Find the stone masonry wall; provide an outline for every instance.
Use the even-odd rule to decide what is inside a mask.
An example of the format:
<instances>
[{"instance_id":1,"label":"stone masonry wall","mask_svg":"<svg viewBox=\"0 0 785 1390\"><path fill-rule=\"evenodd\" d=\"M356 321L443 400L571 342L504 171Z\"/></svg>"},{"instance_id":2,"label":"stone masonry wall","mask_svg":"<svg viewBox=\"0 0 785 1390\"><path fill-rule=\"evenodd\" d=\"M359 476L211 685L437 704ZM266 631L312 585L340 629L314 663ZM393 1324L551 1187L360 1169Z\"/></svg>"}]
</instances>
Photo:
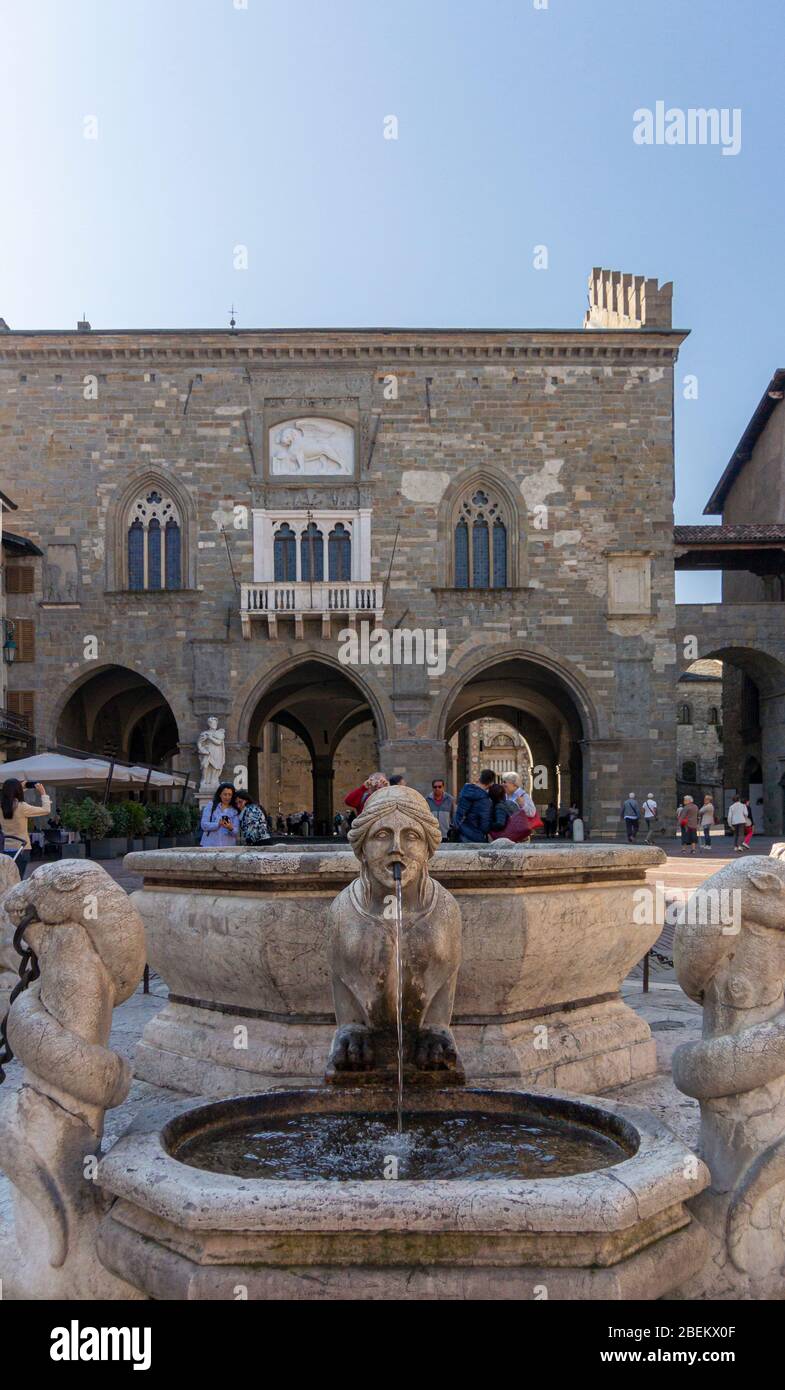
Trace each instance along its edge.
<instances>
[{"instance_id":1,"label":"stone masonry wall","mask_svg":"<svg viewBox=\"0 0 785 1390\"><path fill-rule=\"evenodd\" d=\"M449 708L464 681L495 660L521 655L541 662L559 701L571 690L583 717L586 807L594 834L616 835L620 800L630 788L670 798L675 760L672 523L672 367L681 334L662 332L480 333L346 332L3 334L0 340L0 484L19 504L14 527L41 546L74 544L78 551L78 585L75 603L42 607L42 561L36 561L36 592L9 600L9 616L35 619L37 659L10 672L11 687L36 692L36 732L51 742L66 697L90 672L115 663L143 673L164 693L179 727L183 764L194 766L193 743L213 703L227 727L229 765L248 756L248 711L267 680L287 659L309 656L335 661L336 638L282 636L272 641L260 623L245 640L221 523L226 526L237 581L253 578L251 529L234 529L235 506L264 505L286 493L286 481L263 476L264 405L272 399L303 407L357 409L361 470L349 491L372 510L372 575L386 580L385 624L447 629L448 670L434 680L422 669L363 668L354 673L384 722L378 731L381 766L423 786L445 771L445 730ZM112 587L117 503L129 485L149 472L172 480L193 505L194 586L178 593L131 593ZM467 593L449 583L450 499L462 479L479 470L505 482L518 508L519 582L507 591ZM651 566L651 615L608 616L608 552L648 555ZM328 503L337 481L316 479L307 491ZM97 377L97 399L85 399L85 377ZM85 638L96 637L97 656L85 658Z\"/></svg>"}]
</instances>

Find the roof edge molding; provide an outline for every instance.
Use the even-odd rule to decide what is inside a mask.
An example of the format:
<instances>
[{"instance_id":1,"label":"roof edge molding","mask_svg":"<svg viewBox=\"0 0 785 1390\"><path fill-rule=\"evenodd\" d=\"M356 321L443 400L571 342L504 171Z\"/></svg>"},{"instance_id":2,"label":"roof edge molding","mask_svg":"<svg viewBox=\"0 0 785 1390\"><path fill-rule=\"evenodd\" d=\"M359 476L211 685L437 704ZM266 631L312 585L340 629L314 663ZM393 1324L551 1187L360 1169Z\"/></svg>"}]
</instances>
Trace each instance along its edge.
<instances>
[{"instance_id":1,"label":"roof edge molding","mask_svg":"<svg viewBox=\"0 0 785 1390\"><path fill-rule=\"evenodd\" d=\"M704 515L722 514L727 496L751 454L770 417L785 394L785 367L775 371L721 477L704 509Z\"/></svg>"}]
</instances>

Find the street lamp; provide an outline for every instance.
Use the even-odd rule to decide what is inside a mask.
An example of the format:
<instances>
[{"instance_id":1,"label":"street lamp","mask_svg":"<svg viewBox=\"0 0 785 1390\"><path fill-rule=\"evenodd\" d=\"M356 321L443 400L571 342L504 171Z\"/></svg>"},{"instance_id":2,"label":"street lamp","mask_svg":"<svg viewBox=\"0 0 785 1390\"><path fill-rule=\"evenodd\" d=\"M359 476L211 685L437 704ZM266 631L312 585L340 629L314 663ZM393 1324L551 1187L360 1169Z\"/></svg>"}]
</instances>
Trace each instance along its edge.
<instances>
[{"instance_id":1,"label":"street lamp","mask_svg":"<svg viewBox=\"0 0 785 1390\"><path fill-rule=\"evenodd\" d=\"M14 638L14 624L4 619L4 627L5 637L3 645L3 659L8 665L13 664L16 657L17 649L17 645Z\"/></svg>"}]
</instances>

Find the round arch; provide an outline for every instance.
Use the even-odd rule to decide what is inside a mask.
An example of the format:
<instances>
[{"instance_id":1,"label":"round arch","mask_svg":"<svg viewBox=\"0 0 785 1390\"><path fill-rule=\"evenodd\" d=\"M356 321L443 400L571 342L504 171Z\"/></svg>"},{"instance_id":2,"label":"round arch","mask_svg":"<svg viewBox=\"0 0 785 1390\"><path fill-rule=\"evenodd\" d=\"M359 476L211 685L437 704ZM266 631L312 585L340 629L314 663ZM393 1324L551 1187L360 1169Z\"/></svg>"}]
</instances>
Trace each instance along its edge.
<instances>
[{"instance_id":1,"label":"round arch","mask_svg":"<svg viewBox=\"0 0 785 1390\"><path fill-rule=\"evenodd\" d=\"M329 655L309 649L283 661L247 688L237 703L237 742L247 745L251 785L258 784L261 793L271 780L275 754L264 731L273 723L292 730L301 739L310 757L314 822L318 830L325 833L331 825L333 816L333 788L336 752L342 739L357 726L368 722L374 731L373 760L378 759L378 746L392 726L384 700L370 682ZM301 767L292 779L292 795L296 780L297 794L302 801L303 773ZM341 801L350 788L338 787ZM281 770L278 780L283 787L285 779Z\"/></svg>"},{"instance_id":2,"label":"round arch","mask_svg":"<svg viewBox=\"0 0 785 1390\"><path fill-rule=\"evenodd\" d=\"M538 672L542 673L542 678L569 700L579 720L581 738L589 739L607 736L607 732L581 675L571 663L538 646L505 645L480 653L474 647L458 665L453 678L432 718L431 737L437 740L445 739L456 699L479 676L492 680L494 670L499 677L501 667L520 663L520 672L515 679L527 686L527 677L536 681Z\"/></svg>"},{"instance_id":3,"label":"round arch","mask_svg":"<svg viewBox=\"0 0 785 1390\"><path fill-rule=\"evenodd\" d=\"M84 752L104 753L107 743L121 757L139 758L139 740L149 755L138 760L157 764L179 748L180 728L176 710L164 691L144 673L117 663L105 663L80 673L57 699L50 719L52 743ZM136 740L136 750L132 752L131 745Z\"/></svg>"},{"instance_id":4,"label":"round arch","mask_svg":"<svg viewBox=\"0 0 785 1390\"><path fill-rule=\"evenodd\" d=\"M585 805L588 790L583 747L597 731L598 719L594 706L574 669L541 650L504 647L482 655L475 650L467 654L443 700L434 725L434 736L453 744L453 757L467 770L471 762L476 776L476 747L473 752L466 743L475 737L470 730L476 721L487 716L502 720L523 736L531 751L533 781L532 791L536 801L559 800Z\"/></svg>"},{"instance_id":5,"label":"round arch","mask_svg":"<svg viewBox=\"0 0 785 1390\"><path fill-rule=\"evenodd\" d=\"M373 681L340 663L336 657L317 649L308 649L284 660L261 676L253 676L240 691L235 706L236 711L228 722L232 737L226 740L242 744L249 741L253 721L260 704L276 685L299 668L314 663L328 668L354 685L371 711L380 743L388 739L388 730L395 728L395 718L387 694Z\"/></svg>"}]
</instances>

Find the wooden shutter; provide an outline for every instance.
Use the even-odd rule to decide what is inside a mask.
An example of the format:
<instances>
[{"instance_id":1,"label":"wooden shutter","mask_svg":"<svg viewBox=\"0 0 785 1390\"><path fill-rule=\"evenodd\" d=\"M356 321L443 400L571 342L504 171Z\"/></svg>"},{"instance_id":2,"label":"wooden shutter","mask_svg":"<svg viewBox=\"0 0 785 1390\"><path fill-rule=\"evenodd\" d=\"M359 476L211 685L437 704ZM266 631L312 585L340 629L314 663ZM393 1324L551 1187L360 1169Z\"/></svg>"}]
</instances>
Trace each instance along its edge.
<instances>
[{"instance_id":1,"label":"wooden shutter","mask_svg":"<svg viewBox=\"0 0 785 1390\"><path fill-rule=\"evenodd\" d=\"M32 566L9 564L5 566L5 589L7 594L28 594L34 592L34 570Z\"/></svg>"},{"instance_id":2,"label":"wooden shutter","mask_svg":"<svg viewBox=\"0 0 785 1390\"><path fill-rule=\"evenodd\" d=\"M10 620L14 623L14 637L17 645L16 662L33 662L35 658L35 628L33 619L14 619Z\"/></svg>"},{"instance_id":3,"label":"wooden shutter","mask_svg":"<svg viewBox=\"0 0 785 1390\"><path fill-rule=\"evenodd\" d=\"M34 723L35 691L8 691L6 696L8 712L22 718L28 730L33 731Z\"/></svg>"}]
</instances>

